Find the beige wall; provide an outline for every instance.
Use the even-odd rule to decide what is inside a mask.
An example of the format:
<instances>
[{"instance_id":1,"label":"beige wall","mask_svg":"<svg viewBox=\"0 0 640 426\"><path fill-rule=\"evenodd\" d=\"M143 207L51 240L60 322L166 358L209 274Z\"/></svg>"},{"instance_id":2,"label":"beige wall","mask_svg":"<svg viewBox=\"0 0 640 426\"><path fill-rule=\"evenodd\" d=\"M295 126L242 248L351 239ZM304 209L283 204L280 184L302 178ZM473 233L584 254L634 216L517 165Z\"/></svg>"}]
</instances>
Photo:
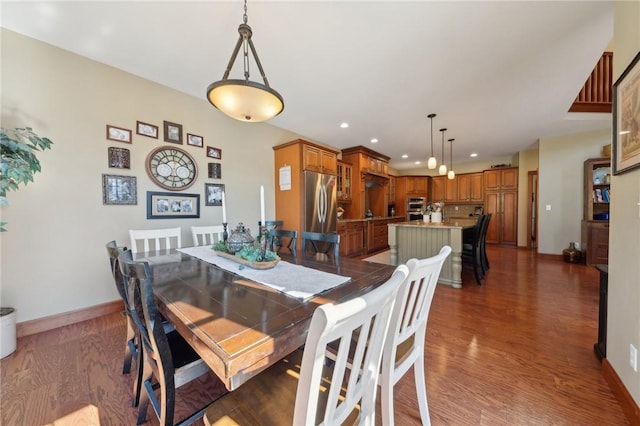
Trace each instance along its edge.
<instances>
[{"instance_id":1,"label":"beige wall","mask_svg":"<svg viewBox=\"0 0 640 426\"><path fill-rule=\"evenodd\" d=\"M221 208L201 206L201 219L146 220L146 191L164 191L152 183L145 172L144 160L152 148L162 145L162 123L166 120L182 124L184 131L203 136L205 144L222 149L222 180L207 179L207 159L204 149L182 145L198 161L199 175L196 183L184 192L204 195L204 182L226 184L228 221L234 226L241 220L255 232L259 218L259 186L265 185L267 219L274 218L274 171L272 146L294 139L298 136L267 124L249 124L229 119L210 106L204 97L194 98L132 75L3 29L2 34L2 127L30 126L39 134L50 138L54 143L52 150L41 153L42 172L37 174L34 182L8 195L10 207L2 207L2 220L8 222L8 232L0 234L1 248L1 305L16 307L18 322L74 310L118 299L110 274L104 244L113 238L123 245L128 245L128 229L143 228L182 227L183 246L191 245L190 225L221 224ZM104 206L102 200L102 173L137 176L138 205L133 206ZM107 149L110 145L131 149L131 170L107 167ZM133 130L133 144L126 144L105 140L106 123ZM156 140L135 134L136 119L160 126L161 139Z\"/></svg>"},{"instance_id":2,"label":"beige wall","mask_svg":"<svg viewBox=\"0 0 640 426\"><path fill-rule=\"evenodd\" d=\"M621 175L613 176L611 184L611 192L614 196L611 201L608 303L607 358L631 394L637 404L640 405L640 372L634 372L629 365L629 345L633 344L640 351L640 261L640 205L640 168ZM614 17L614 80L618 78L640 49L640 2L615 2Z\"/></svg>"},{"instance_id":3,"label":"beige wall","mask_svg":"<svg viewBox=\"0 0 640 426\"><path fill-rule=\"evenodd\" d=\"M528 189L528 175L529 171L537 171L539 162L538 159L539 151L537 147L535 149L531 149L519 152L519 180L518 203L518 246L523 247L529 247L529 243L527 240L527 227L530 225L527 219L528 205L531 199Z\"/></svg>"},{"instance_id":4,"label":"beige wall","mask_svg":"<svg viewBox=\"0 0 640 426\"><path fill-rule=\"evenodd\" d=\"M581 222L583 215L583 173L584 161L589 158L600 157L603 146L611 142L611 129L561 136L557 137L540 139L539 146L539 236L538 253L558 254L572 242L581 242ZM551 210L546 210L547 205L551 206Z\"/></svg>"}]
</instances>

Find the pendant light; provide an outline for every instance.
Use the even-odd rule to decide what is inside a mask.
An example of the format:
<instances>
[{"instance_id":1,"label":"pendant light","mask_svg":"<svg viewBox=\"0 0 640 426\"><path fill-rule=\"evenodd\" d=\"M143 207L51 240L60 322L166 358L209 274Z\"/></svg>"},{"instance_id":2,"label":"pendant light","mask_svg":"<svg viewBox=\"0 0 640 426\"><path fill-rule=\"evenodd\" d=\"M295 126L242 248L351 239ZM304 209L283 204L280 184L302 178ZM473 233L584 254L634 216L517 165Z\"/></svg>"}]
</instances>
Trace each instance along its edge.
<instances>
[{"instance_id":1,"label":"pendant light","mask_svg":"<svg viewBox=\"0 0 640 426\"><path fill-rule=\"evenodd\" d=\"M431 124L431 155L427 163L428 169L435 169L437 165L437 161L433 153L433 118L437 115L433 113L428 115L429 120L430 118Z\"/></svg>"},{"instance_id":2,"label":"pendant light","mask_svg":"<svg viewBox=\"0 0 640 426\"><path fill-rule=\"evenodd\" d=\"M241 121L254 122L261 122L272 118L281 113L284 107L283 98L279 93L270 87L252 41L252 29L247 23L247 1L244 0L244 9L243 22L239 26L238 31L240 35L232 54L222 79L209 85L207 89L207 98L212 105L230 117ZM244 67L244 79L227 79L238 53L242 46ZM249 49L252 54L265 84L263 84L249 80Z\"/></svg>"},{"instance_id":3,"label":"pendant light","mask_svg":"<svg viewBox=\"0 0 640 426\"><path fill-rule=\"evenodd\" d=\"M441 128L440 130L442 133L442 163L439 168L439 175L447 175L447 167L445 163L445 158L444 143L445 139L444 135L447 129L445 128Z\"/></svg>"},{"instance_id":4,"label":"pendant light","mask_svg":"<svg viewBox=\"0 0 640 426\"><path fill-rule=\"evenodd\" d=\"M452 167L452 151L453 141L456 139L450 139L448 140L450 143L450 165L448 173L448 178L449 180L453 180L455 177L455 173Z\"/></svg>"}]
</instances>

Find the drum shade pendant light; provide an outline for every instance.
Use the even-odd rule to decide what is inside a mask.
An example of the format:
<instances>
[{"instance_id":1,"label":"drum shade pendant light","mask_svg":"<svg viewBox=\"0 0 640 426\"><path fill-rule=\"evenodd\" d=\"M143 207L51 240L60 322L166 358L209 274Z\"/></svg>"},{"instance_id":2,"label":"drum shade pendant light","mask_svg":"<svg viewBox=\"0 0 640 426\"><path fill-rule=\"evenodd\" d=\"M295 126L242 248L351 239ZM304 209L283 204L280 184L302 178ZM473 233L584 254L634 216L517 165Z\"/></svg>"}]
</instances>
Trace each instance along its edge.
<instances>
[{"instance_id":1,"label":"drum shade pendant light","mask_svg":"<svg viewBox=\"0 0 640 426\"><path fill-rule=\"evenodd\" d=\"M207 98L212 105L230 117L241 121L254 122L265 121L274 117L281 113L284 107L283 98L279 93L270 87L252 40L252 29L247 23L247 4L245 0L244 7L243 23L238 27L239 38L222 79L209 85L207 89ZM241 47L243 52L244 74L244 79L229 79L229 74ZM249 49L253 57L263 79L264 84L248 80L250 76L249 67Z\"/></svg>"},{"instance_id":2,"label":"drum shade pendant light","mask_svg":"<svg viewBox=\"0 0 640 426\"><path fill-rule=\"evenodd\" d=\"M430 118L431 124L431 155L427 163L428 169L435 169L437 165L437 161L435 157L434 158L433 147L433 118L437 115L432 113L428 115L429 120Z\"/></svg>"},{"instance_id":3,"label":"drum shade pendant light","mask_svg":"<svg viewBox=\"0 0 640 426\"><path fill-rule=\"evenodd\" d=\"M442 163L439 168L439 175L447 175L447 167L445 163L445 156L444 145L445 139L444 135L447 129L445 128L441 128L440 130L442 133Z\"/></svg>"},{"instance_id":4,"label":"drum shade pendant light","mask_svg":"<svg viewBox=\"0 0 640 426\"><path fill-rule=\"evenodd\" d=\"M452 151L453 141L456 139L450 139L448 140L450 143L450 164L448 174L448 178L449 180L453 180L455 177L455 173L452 167Z\"/></svg>"}]
</instances>

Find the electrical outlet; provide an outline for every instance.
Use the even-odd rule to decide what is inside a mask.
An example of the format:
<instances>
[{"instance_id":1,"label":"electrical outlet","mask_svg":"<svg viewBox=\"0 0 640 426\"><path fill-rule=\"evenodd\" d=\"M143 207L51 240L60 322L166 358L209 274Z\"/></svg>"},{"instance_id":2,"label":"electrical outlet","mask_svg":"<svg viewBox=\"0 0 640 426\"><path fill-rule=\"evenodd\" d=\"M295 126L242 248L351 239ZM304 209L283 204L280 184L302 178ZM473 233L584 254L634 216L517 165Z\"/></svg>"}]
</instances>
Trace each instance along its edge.
<instances>
[{"instance_id":1,"label":"electrical outlet","mask_svg":"<svg viewBox=\"0 0 640 426\"><path fill-rule=\"evenodd\" d=\"M636 372L638 372L638 352L636 347L632 344L630 344L630 348L629 355L630 357L629 362L632 369Z\"/></svg>"},{"instance_id":2,"label":"electrical outlet","mask_svg":"<svg viewBox=\"0 0 640 426\"><path fill-rule=\"evenodd\" d=\"M458 211L459 210L458 206L455 206L455 211Z\"/></svg>"}]
</instances>

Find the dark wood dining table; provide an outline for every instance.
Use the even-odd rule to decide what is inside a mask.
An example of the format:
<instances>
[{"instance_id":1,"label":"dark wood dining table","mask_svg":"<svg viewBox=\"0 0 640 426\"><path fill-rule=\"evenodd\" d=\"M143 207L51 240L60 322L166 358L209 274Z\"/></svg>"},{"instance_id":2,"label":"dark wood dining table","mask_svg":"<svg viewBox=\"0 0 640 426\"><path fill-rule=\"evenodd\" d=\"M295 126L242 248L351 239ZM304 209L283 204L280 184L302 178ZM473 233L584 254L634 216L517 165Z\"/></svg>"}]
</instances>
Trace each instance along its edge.
<instances>
[{"instance_id":1,"label":"dark wood dining table","mask_svg":"<svg viewBox=\"0 0 640 426\"><path fill-rule=\"evenodd\" d=\"M225 385L228 390L234 390L252 377L275 363L304 344L313 312L321 304L346 300L367 292L385 282L393 274L394 266L341 257L338 262L325 256L280 254L282 260L314 269L349 277L349 281L304 301L287 295L269 287L242 277L240 271L233 273L174 249L155 253L139 253L135 255L136 260L148 261L152 271L154 287L159 309L196 351Z\"/></svg>"}]
</instances>

